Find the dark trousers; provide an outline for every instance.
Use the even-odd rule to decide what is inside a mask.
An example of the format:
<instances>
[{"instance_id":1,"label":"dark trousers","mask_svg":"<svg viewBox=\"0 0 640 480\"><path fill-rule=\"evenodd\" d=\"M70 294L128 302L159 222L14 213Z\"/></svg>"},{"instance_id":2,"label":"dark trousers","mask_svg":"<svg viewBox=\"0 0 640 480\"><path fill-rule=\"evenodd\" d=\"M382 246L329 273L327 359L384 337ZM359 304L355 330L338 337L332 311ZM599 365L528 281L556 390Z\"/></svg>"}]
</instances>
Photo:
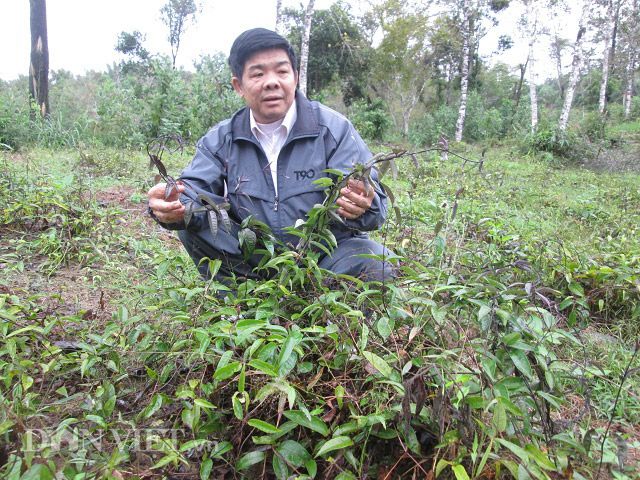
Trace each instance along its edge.
<instances>
[{"instance_id":1,"label":"dark trousers","mask_svg":"<svg viewBox=\"0 0 640 480\"><path fill-rule=\"evenodd\" d=\"M366 281L378 281L383 282L394 277L394 267L387 261L362 255L372 255L388 257L392 255L390 251L380 244L370 239L365 235L357 235L339 241L337 246L330 255L324 255L319 262L319 267L333 272L337 274L344 274L356 277ZM256 256L246 261L237 246L237 239L233 239L232 235L219 231L215 243L207 229L200 232L195 233L184 230L178 231L178 235L183 244L204 278L211 278L207 261L201 262L202 258L218 259L223 262L215 278L220 281L233 276L251 278L255 279L260 278L253 270L259 260Z\"/></svg>"}]
</instances>

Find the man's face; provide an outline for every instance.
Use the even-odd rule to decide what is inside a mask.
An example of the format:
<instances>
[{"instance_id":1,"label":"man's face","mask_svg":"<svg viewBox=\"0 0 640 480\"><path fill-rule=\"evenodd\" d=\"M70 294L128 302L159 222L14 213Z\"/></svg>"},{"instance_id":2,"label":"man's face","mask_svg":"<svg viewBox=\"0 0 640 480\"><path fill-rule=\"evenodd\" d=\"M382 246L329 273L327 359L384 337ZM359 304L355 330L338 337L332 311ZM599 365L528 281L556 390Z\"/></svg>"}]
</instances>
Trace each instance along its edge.
<instances>
[{"instance_id":1,"label":"man's face","mask_svg":"<svg viewBox=\"0 0 640 480\"><path fill-rule=\"evenodd\" d=\"M248 58L245 63L242 78L232 77L232 84L236 92L243 97L248 107L252 110L254 117L258 123L270 123L283 119L294 100L298 77L292 66L287 54L283 49L276 48L258 52Z\"/></svg>"}]
</instances>

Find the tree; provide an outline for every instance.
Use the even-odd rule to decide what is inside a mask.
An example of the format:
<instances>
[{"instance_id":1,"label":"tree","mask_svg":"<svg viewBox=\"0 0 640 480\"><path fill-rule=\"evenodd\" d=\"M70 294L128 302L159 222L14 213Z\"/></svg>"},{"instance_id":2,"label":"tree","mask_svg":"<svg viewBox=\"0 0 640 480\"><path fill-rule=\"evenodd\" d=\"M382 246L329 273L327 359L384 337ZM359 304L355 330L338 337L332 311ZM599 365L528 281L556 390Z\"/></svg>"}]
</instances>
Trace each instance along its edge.
<instances>
[{"instance_id":1,"label":"tree","mask_svg":"<svg viewBox=\"0 0 640 480\"><path fill-rule=\"evenodd\" d=\"M631 1L631 10L627 13L623 27L623 39L625 44L626 56L626 63L624 67L624 77L623 106L625 118L629 118L631 109L635 71L638 57L638 50L637 45L640 44L640 6L638 0Z\"/></svg>"},{"instance_id":2,"label":"tree","mask_svg":"<svg viewBox=\"0 0 640 480\"><path fill-rule=\"evenodd\" d=\"M123 54L141 61L145 61L149 59L149 53L146 48L144 48L143 43L146 37L138 31L128 32L122 31L118 36L115 50Z\"/></svg>"},{"instance_id":3,"label":"tree","mask_svg":"<svg viewBox=\"0 0 640 480\"><path fill-rule=\"evenodd\" d=\"M464 0L462 8L463 19L462 22L462 36L463 40L462 47L462 63L460 79L461 79L460 88L460 101L458 113L458 117L456 123L455 140L459 142L462 140L465 119L466 115L467 95L469 76L469 67L472 36L473 30L472 28L471 5L469 0Z\"/></svg>"},{"instance_id":4,"label":"tree","mask_svg":"<svg viewBox=\"0 0 640 480\"><path fill-rule=\"evenodd\" d=\"M573 52L572 69L569 84L567 85L564 102L558 125L558 129L563 132L566 130L576 87L579 79L583 58L583 46L587 23L591 5L591 0L584 0L581 12L576 39L573 48Z\"/></svg>"},{"instance_id":5,"label":"tree","mask_svg":"<svg viewBox=\"0 0 640 480\"><path fill-rule=\"evenodd\" d=\"M168 27L169 31L168 39L171 46L172 65L175 70L176 59L182 38L190 22L195 22L196 14L198 10L195 0L169 0L160 10L163 23Z\"/></svg>"},{"instance_id":6,"label":"tree","mask_svg":"<svg viewBox=\"0 0 640 480\"><path fill-rule=\"evenodd\" d=\"M143 74L148 72L151 55L143 45L145 38L139 31L127 32L123 31L118 35L115 50L126 56L126 60L123 60L120 64L120 68L124 74L135 72Z\"/></svg>"},{"instance_id":7,"label":"tree","mask_svg":"<svg viewBox=\"0 0 640 480\"><path fill-rule=\"evenodd\" d=\"M370 86L378 95L385 99L394 122L401 131L404 138L408 137L411 115L424 93L431 70L429 59L429 50L428 35L430 31L427 14L424 5L388 0L376 8L378 20L383 32L383 38L375 52L374 68L372 68Z\"/></svg>"},{"instance_id":8,"label":"tree","mask_svg":"<svg viewBox=\"0 0 640 480\"><path fill-rule=\"evenodd\" d=\"M539 18L540 16L538 0L523 0L527 11L521 21L523 25L525 34L527 38L528 48L528 55L526 64L528 67L528 78L530 98L531 126L531 134L536 132L538 121L538 110L537 89L535 81L535 50L536 40L541 31Z\"/></svg>"},{"instance_id":9,"label":"tree","mask_svg":"<svg viewBox=\"0 0 640 480\"><path fill-rule=\"evenodd\" d=\"M282 29L283 29L282 6L282 0L277 0L276 5L276 12L275 31L280 34L283 34Z\"/></svg>"},{"instance_id":10,"label":"tree","mask_svg":"<svg viewBox=\"0 0 640 480\"><path fill-rule=\"evenodd\" d=\"M604 31L604 45L602 61L602 72L599 99L599 110L600 114L604 113L606 107L607 95L607 88L610 70L610 66L613 54L614 34L616 27L621 4L621 0L606 0L605 20Z\"/></svg>"},{"instance_id":11,"label":"tree","mask_svg":"<svg viewBox=\"0 0 640 480\"><path fill-rule=\"evenodd\" d=\"M29 90L31 99L35 102L42 117L46 117L50 114L48 97L49 91L48 83L49 65L49 58L47 28L46 11L46 0L30 0L30 19L31 41L31 49L29 75Z\"/></svg>"},{"instance_id":12,"label":"tree","mask_svg":"<svg viewBox=\"0 0 640 480\"><path fill-rule=\"evenodd\" d=\"M309 41L309 51L313 53L308 57L307 76L307 92L316 93L335 82L339 82L339 87L345 104L349 105L354 100L365 96L371 55L373 51L358 20L351 15L348 3L336 2L327 9L314 10ZM305 11L296 9L285 9L282 17L284 30L297 52L301 51Z\"/></svg>"},{"instance_id":13,"label":"tree","mask_svg":"<svg viewBox=\"0 0 640 480\"><path fill-rule=\"evenodd\" d=\"M307 6L304 19L304 27L301 46L299 77L299 89L305 96L307 92L307 71L309 55L309 42L311 31L311 26L314 7L314 0L309 0Z\"/></svg>"},{"instance_id":14,"label":"tree","mask_svg":"<svg viewBox=\"0 0 640 480\"><path fill-rule=\"evenodd\" d=\"M456 124L456 128L455 137L456 141L461 141L463 133L466 114L467 96L471 71L471 63L472 55L477 51L478 43L482 29L482 19L489 18L491 13L495 13L501 11L509 6L509 0L462 0L461 4L456 0L456 5L460 11L461 19L462 47L462 54L460 76L460 102ZM477 61L475 66L480 67ZM474 73L478 73L476 68Z\"/></svg>"},{"instance_id":15,"label":"tree","mask_svg":"<svg viewBox=\"0 0 640 480\"><path fill-rule=\"evenodd\" d=\"M447 105L451 105L454 83L458 76L460 63L460 53L462 50L462 36L460 30L460 26L456 19L449 15L442 15L435 19L432 31L429 36L429 62L433 67L432 74L436 85L438 101Z\"/></svg>"}]
</instances>

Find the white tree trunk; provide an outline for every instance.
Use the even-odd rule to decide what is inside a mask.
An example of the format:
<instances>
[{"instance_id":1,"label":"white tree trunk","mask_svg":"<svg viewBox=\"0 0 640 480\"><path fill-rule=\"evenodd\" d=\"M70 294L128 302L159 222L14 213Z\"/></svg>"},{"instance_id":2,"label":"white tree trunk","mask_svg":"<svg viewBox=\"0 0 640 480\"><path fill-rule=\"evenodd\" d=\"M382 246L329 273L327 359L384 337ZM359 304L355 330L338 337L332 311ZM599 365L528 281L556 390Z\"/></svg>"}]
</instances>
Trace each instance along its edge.
<instances>
[{"instance_id":1,"label":"white tree trunk","mask_svg":"<svg viewBox=\"0 0 640 480\"><path fill-rule=\"evenodd\" d=\"M275 31L280 34L282 34L283 25L282 24L282 0L277 0L276 5L276 14L275 27Z\"/></svg>"},{"instance_id":2,"label":"white tree trunk","mask_svg":"<svg viewBox=\"0 0 640 480\"><path fill-rule=\"evenodd\" d=\"M608 82L609 70L613 32L615 25L615 18L613 4L613 0L608 0L607 4L606 15L605 36L604 40L605 44L603 52L602 73L599 98L599 109L600 115L604 113L606 106L606 94Z\"/></svg>"},{"instance_id":3,"label":"white tree trunk","mask_svg":"<svg viewBox=\"0 0 640 480\"><path fill-rule=\"evenodd\" d=\"M455 141L460 142L462 138L466 114L468 84L470 56L470 42L471 38L470 17L470 4L469 0L464 0L463 7L463 26L462 30L463 36L463 42L461 82L460 104L456 126Z\"/></svg>"},{"instance_id":4,"label":"white tree trunk","mask_svg":"<svg viewBox=\"0 0 640 480\"><path fill-rule=\"evenodd\" d=\"M625 75L626 84L623 94L623 106L626 120L630 117L632 102L634 77L638 52L637 48L633 48L630 44ZM631 32L631 43L638 40L640 36L640 26L637 24L640 23L640 12L638 8L638 0L634 0L632 7L632 23L633 27Z\"/></svg>"},{"instance_id":5,"label":"white tree trunk","mask_svg":"<svg viewBox=\"0 0 640 480\"><path fill-rule=\"evenodd\" d=\"M530 43L529 46L529 83L530 100L531 120L531 133L535 133L537 129L538 121L537 93L535 79L535 73L534 68L535 64L534 57L533 58L534 52L533 43Z\"/></svg>"},{"instance_id":6,"label":"white tree trunk","mask_svg":"<svg viewBox=\"0 0 640 480\"><path fill-rule=\"evenodd\" d=\"M629 118L631 111L632 98L633 90L633 79L635 67L635 55L630 54L626 69L626 84L625 89L623 95L623 103L625 119Z\"/></svg>"},{"instance_id":7,"label":"white tree trunk","mask_svg":"<svg viewBox=\"0 0 640 480\"><path fill-rule=\"evenodd\" d=\"M403 138L408 138L409 134L410 123L411 115L419 100L426 85L424 77L416 91L411 91L406 98L402 93L399 94L402 106L403 125L402 126ZM402 92L402 88L398 88L398 92ZM400 87L399 82L398 83L398 87Z\"/></svg>"},{"instance_id":8,"label":"white tree trunk","mask_svg":"<svg viewBox=\"0 0 640 480\"><path fill-rule=\"evenodd\" d=\"M302 39L299 78L299 89L306 97L307 89L307 73L309 50L309 43L312 17L314 8L314 0L309 0L305 14L303 38Z\"/></svg>"},{"instance_id":9,"label":"white tree trunk","mask_svg":"<svg viewBox=\"0 0 640 480\"><path fill-rule=\"evenodd\" d=\"M582 11L579 22L578 32L573 51L572 69L569 84L566 89L564 105L559 120L558 129L564 132L567 127L574 94L579 78L583 55L582 46L586 30L586 26L589 9L591 4L591 0L584 0Z\"/></svg>"},{"instance_id":10,"label":"white tree trunk","mask_svg":"<svg viewBox=\"0 0 640 480\"><path fill-rule=\"evenodd\" d=\"M528 78L530 97L531 125L531 133L535 133L537 128L538 120L537 93L535 79L535 42L538 31L538 23L539 11L536 0L532 0L527 3L527 18L528 26L527 30L528 36L528 46L529 50L528 55Z\"/></svg>"}]
</instances>

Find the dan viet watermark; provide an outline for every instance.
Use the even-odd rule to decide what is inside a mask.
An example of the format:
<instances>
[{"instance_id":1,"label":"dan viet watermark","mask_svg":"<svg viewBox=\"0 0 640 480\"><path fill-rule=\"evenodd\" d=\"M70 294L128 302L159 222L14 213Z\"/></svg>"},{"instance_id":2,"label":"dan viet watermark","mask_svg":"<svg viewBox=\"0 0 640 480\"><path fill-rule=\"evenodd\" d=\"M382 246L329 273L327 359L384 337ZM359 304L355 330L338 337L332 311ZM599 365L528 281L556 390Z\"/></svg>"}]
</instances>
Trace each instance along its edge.
<instances>
[{"instance_id":1,"label":"dan viet watermark","mask_svg":"<svg viewBox=\"0 0 640 480\"><path fill-rule=\"evenodd\" d=\"M115 449L122 450L144 452L156 452L165 451L167 444L177 446L189 439L188 431L182 429L150 428L140 429L92 429L73 427L60 428L28 429L21 435L22 451L38 453L46 450L51 453L63 451L91 451L110 452ZM209 446L217 444L217 440L212 440Z\"/></svg>"}]
</instances>

